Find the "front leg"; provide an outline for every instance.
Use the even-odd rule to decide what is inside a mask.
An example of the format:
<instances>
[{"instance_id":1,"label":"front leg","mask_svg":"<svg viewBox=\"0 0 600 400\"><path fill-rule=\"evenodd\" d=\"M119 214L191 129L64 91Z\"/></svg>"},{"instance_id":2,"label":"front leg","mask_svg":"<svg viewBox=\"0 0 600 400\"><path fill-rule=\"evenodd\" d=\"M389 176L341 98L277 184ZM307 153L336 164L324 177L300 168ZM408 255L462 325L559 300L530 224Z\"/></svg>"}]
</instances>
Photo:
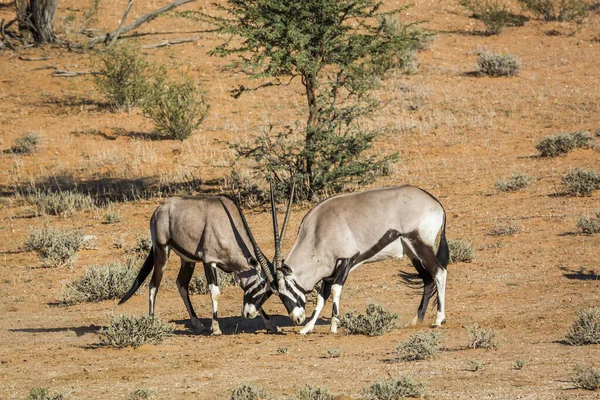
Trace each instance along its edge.
<instances>
[{"instance_id":1,"label":"front leg","mask_svg":"<svg viewBox=\"0 0 600 400\"><path fill-rule=\"evenodd\" d=\"M271 321L269 317L266 313L262 308L259 308L259 313L267 330L272 333L280 333L282 332L281 328L280 328Z\"/></svg>"},{"instance_id":2,"label":"front leg","mask_svg":"<svg viewBox=\"0 0 600 400\"><path fill-rule=\"evenodd\" d=\"M220 329L217 317L218 307L218 302L220 295L220 290L218 286L217 278L216 263L204 263L204 268L210 294L212 306L212 312L211 335L221 335L222 333Z\"/></svg>"},{"instance_id":3,"label":"front leg","mask_svg":"<svg viewBox=\"0 0 600 400\"><path fill-rule=\"evenodd\" d=\"M323 281L321 289L317 296L317 303L315 309L311 318L307 324L298 332L304 335L304 334L311 333L323 307L325 303L329 297L331 293L332 281Z\"/></svg>"},{"instance_id":4,"label":"front leg","mask_svg":"<svg viewBox=\"0 0 600 400\"><path fill-rule=\"evenodd\" d=\"M333 333L337 333L337 329L339 322L339 303L343 286L352 267L352 259L343 259L338 261L338 263L334 273L334 278L332 286L331 284L332 302L333 302L332 309L332 314L330 332Z\"/></svg>"}]
</instances>

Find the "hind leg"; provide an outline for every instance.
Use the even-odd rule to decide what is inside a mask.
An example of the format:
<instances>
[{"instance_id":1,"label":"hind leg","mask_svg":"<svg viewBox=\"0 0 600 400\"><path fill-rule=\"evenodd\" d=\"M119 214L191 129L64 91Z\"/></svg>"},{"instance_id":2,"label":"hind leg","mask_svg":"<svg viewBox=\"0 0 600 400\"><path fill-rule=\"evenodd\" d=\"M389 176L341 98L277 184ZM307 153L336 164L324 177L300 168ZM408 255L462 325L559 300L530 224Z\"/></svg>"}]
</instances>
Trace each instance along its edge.
<instances>
[{"instance_id":1,"label":"hind leg","mask_svg":"<svg viewBox=\"0 0 600 400\"><path fill-rule=\"evenodd\" d=\"M163 275L164 269L167 263L169 256L170 250L169 246L162 247L157 245L153 246L154 258L155 264L152 278L149 284L149 315L153 317L154 316L156 296L160 286Z\"/></svg>"},{"instance_id":2,"label":"hind leg","mask_svg":"<svg viewBox=\"0 0 600 400\"><path fill-rule=\"evenodd\" d=\"M197 332L202 332L205 328L202 323L198 319L189 297L189 286L195 267L195 263L181 259L181 267L176 282L179 291L190 317L192 328Z\"/></svg>"},{"instance_id":3,"label":"hind leg","mask_svg":"<svg viewBox=\"0 0 600 400\"><path fill-rule=\"evenodd\" d=\"M433 280L424 268L419 259L413 258L411 261L417 270L424 283L422 298L418 309L416 314L409 323L408 325L413 327L422 324L431 298L435 291L435 284Z\"/></svg>"},{"instance_id":4,"label":"hind leg","mask_svg":"<svg viewBox=\"0 0 600 400\"><path fill-rule=\"evenodd\" d=\"M441 265L438 269L437 273L434 277L435 285L437 289L438 295L438 308L436 318L434 323L431 327L439 327L446 322L445 313L445 292L447 272Z\"/></svg>"},{"instance_id":5,"label":"hind leg","mask_svg":"<svg viewBox=\"0 0 600 400\"><path fill-rule=\"evenodd\" d=\"M221 335L222 333L220 329L217 317L218 306L218 302L220 295L220 290L218 286L216 266L216 263L204 263L204 268L210 294L212 306L212 312L211 335Z\"/></svg>"}]
</instances>

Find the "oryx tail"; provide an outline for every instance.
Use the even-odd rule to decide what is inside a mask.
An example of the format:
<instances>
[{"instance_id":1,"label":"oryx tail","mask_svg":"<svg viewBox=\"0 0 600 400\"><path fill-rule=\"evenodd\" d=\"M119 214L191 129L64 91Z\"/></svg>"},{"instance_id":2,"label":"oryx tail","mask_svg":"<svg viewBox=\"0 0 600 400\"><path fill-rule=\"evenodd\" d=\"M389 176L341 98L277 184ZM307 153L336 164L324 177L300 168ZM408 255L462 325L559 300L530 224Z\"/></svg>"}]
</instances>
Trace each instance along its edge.
<instances>
[{"instance_id":1,"label":"oryx tail","mask_svg":"<svg viewBox=\"0 0 600 400\"><path fill-rule=\"evenodd\" d=\"M138 274L132 286L123 298L117 303L120 305L126 302L139 288L141 286L152 271L154 267L154 254L153 249L151 249Z\"/></svg>"}]
</instances>

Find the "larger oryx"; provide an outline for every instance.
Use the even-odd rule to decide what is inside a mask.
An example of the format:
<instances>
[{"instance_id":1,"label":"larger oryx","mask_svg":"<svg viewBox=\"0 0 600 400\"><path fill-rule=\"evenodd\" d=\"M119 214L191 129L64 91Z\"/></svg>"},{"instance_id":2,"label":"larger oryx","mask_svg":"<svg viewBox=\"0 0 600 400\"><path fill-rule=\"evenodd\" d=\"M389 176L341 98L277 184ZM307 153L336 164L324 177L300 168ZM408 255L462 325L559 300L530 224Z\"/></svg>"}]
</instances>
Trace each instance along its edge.
<instances>
[{"instance_id":1,"label":"larger oryx","mask_svg":"<svg viewBox=\"0 0 600 400\"><path fill-rule=\"evenodd\" d=\"M240 280L240 285L245 292L242 313L246 318L253 318L260 313L268 330L273 331L279 330L269 319L260 306L273 294L271 286L273 279L271 272L272 264L266 259L255 241L242 212L233 200L225 196L200 196L198 197L177 197L169 198L155 210L150 222L152 241L152 248L131 288L118 304L126 302L136 291L153 270L149 293L149 314L154 315L156 297L171 250L181 257L181 266L176 282L181 296L190 316L192 325L197 330L204 329L195 312L189 298L188 287L197 262L202 262L209 286L213 310L211 332L217 335L221 333L217 319L218 300L220 293L216 279L216 268L237 274Z\"/></svg>"},{"instance_id":2,"label":"larger oryx","mask_svg":"<svg viewBox=\"0 0 600 400\"><path fill-rule=\"evenodd\" d=\"M274 261L279 294L294 324L301 324L305 319L305 295L311 291L318 282L323 281L313 316L299 333L305 334L311 332L328 296L333 295L333 307L330 332L337 332L340 294L349 272L361 264L401 257L407 253L424 284L423 294L417 313L409 324L414 325L423 321L428 304L433 294L437 291L437 315L432 326L437 327L445 322L445 291L449 250L445 235L446 216L444 209L438 200L422 189L407 185L398 187L385 188L336 196L323 201L309 211L302 221L296 241L284 261L277 257ZM434 251L434 241L439 233L440 241L438 251ZM281 241L275 240L276 253L280 252Z\"/></svg>"}]
</instances>

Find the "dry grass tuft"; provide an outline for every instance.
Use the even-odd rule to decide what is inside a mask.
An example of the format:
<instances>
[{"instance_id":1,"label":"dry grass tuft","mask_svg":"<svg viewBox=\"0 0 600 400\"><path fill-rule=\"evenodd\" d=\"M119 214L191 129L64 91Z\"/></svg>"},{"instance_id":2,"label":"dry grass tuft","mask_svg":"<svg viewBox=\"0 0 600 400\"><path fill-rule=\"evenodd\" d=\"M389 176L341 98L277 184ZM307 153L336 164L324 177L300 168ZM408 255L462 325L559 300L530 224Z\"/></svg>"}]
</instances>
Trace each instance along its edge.
<instances>
[{"instance_id":1,"label":"dry grass tuft","mask_svg":"<svg viewBox=\"0 0 600 400\"><path fill-rule=\"evenodd\" d=\"M146 315L139 317L123 315L114 315L110 317L110 322L109 326L99 331L100 338L100 344L107 347L122 348L131 346L135 348L147 343L158 344L173 333L173 328L160 320Z\"/></svg>"},{"instance_id":2,"label":"dry grass tuft","mask_svg":"<svg viewBox=\"0 0 600 400\"><path fill-rule=\"evenodd\" d=\"M370 336L376 336L381 335L393 329L396 326L394 321L397 317L397 314L385 311L381 305L369 304L366 309L366 314L358 314L353 311L346 314L340 317L340 322L339 326L347 331L348 334L360 334Z\"/></svg>"},{"instance_id":3,"label":"dry grass tuft","mask_svg":"<svg viewBox=\"0 0 600 400\"><path fill-rule=\"evenodd\" d=\"M592 307L593 308L584 309L577 312L577 318L570 328L567 334L567 342L571 345L579 346L593 344L600 344L600 308Z\"/></svg>"}]
</instances>

